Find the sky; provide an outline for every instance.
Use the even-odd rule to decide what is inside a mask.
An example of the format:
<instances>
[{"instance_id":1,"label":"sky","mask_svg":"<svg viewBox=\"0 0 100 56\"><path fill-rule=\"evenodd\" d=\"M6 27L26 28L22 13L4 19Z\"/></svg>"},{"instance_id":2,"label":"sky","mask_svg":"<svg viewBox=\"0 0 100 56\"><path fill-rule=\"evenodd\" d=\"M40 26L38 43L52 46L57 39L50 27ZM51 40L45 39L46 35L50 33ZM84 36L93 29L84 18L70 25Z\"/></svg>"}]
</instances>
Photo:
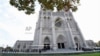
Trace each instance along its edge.
<instances>
[{"instance_id":1,"label":"sky","mask_svg":"<svg viewBox=\"0 0 100 56\"><path fill-rule=\"evenodd\" d=\"M40 7L37 2L36 5L35 10L36 8L36 10L34 14L30 15L26 15L23 11L19 11L14 7L9 4L9 0L1 0L0 3L0 46L6 47L7 46L12 46L13 48L14 43L18 40L32 40L34 39L34 35L37 19L38 21L38 18ZM100 3L99 4L100 0L81 0L80 2L80 6L77 8L79 8L77 12L73 12L73 15L75 19L78 24L79 28L80 28L83 35L86 41L87 40L93 40L94 42L98 42L100 39L100 5L99 7ZM26 27L31 27L31 30L30 31L26 31Z\"/></svg>"}]
</instances>

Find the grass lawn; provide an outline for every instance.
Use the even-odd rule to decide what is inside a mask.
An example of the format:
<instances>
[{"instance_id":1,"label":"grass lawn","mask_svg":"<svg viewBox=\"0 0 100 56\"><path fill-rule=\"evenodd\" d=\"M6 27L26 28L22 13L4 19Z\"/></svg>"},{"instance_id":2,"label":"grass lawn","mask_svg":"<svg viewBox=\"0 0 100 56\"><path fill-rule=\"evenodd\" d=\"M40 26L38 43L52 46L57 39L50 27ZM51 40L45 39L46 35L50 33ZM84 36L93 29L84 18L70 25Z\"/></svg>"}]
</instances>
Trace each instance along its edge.
<instances>
[{"instance_id":1,"label":"grass lawn","mask_svg":"<svg viewBox=\"0 0 100 56\"><path fill-rule=\"evenodd\" d=\"M72 55L70 56L100 56L100 53L90 53L86 54L82 54Z\"/></svg>"},{"instance_id":2,"label":"grass lawn","mask_svg":"<svg viewBox=\"0 0 100 56\"><path fill-rule=\"evenodd\" d=\"M5 53L7 54L2 54L2 56L100 56L100 53L91 53L79 54L9 54Z\"/></svg>"}]
</instances>

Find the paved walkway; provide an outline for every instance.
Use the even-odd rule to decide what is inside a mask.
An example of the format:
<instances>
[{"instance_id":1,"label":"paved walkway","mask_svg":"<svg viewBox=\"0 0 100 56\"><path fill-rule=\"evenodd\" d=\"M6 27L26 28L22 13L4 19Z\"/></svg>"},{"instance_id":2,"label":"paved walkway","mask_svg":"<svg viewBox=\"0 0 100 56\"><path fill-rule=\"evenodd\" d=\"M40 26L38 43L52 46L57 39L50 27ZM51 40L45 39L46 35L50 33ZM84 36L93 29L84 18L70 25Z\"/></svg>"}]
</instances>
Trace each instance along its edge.
<instances>
[{"instance_id":1,"label":"paved walkway","mask_svg":"<svg viewBox=\"0 0 100 56\"><path fill-rule=\"evenodd\" d=\"M42 54L46 54L50 53L48 54L59 53L81 53L85 51L81 51L69 50L58 50L54 51L50 50L45 52L41 52Z\"/></svg>"}]
</instances>

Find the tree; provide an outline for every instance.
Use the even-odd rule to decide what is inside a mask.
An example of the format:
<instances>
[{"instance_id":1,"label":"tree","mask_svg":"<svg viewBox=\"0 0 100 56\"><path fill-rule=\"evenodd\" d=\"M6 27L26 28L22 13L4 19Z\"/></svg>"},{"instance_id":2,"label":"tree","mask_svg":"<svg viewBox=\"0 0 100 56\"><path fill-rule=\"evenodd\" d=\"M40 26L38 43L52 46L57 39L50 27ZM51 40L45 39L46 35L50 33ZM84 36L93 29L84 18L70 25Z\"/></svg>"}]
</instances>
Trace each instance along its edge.
<instances>
[{"instance_id":1,"label":"tree","mask_svg":"<svg viewBox=\"0 0 100 56\"><path fill-rule=\"evenodd\" d=\"M5 49L5 51L13 51L13 48L9 46L8 45Z\"/></svg>"},{"instance_id":2,"label":"tree","mask_svg":"<svg viewBox=\"0 0 100 56\"><path fill-rule=\"evenodd\" d=\"M80 2L80 0L10 0L10 4L18 9L19 11L23 11L27 14L33 14L35 10L34 8L35 6L35 2L38 1L42 9L43 8L45 10L54 10L54 7L57 8L58 11L63 10L61 9L66 8L66 12L67 11L71 9L72 11L76 11L78 8L77 7Z\"/></svg>"}]
</instances>

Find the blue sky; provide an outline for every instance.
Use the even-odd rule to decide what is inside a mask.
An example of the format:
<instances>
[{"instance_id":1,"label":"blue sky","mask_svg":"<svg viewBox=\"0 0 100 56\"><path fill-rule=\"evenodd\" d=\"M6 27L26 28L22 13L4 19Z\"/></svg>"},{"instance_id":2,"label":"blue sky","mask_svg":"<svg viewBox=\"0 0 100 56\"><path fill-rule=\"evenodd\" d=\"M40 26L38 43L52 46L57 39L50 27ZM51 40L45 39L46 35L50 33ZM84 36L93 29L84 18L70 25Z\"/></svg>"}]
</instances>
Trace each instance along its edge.
<instances>
[{"instance_id":1,"label":"blue sky","mask_svg":"<svg viewBox=\"0 0 100 56\"><path fill-rule=\"evenodd\" d=\"M23 11L19 11L15 8L11 6L10 7L9 0L1 0L0 3L0 46L4 46L4 47L8 45L11 46L13 46L16 40L33 40L35 28L36 22L38 20L38 16L39 6L35 7L36 9L36 10L35 14L31 15L26 15ZM90 39L96 42L100 40L100 5L99 7L100 3L99 3L100 1L98 0L81 0L81 6L80 4L79 9L78 11L73 13L74 16L76 21L78 24L85 39L88 40ZM33 29L29 32L24 30L26 29L25 28L28 26L31 26L32 28ZM32 33L30 34L25 34L27 33Z\"/></svg>"}]
</instances>

